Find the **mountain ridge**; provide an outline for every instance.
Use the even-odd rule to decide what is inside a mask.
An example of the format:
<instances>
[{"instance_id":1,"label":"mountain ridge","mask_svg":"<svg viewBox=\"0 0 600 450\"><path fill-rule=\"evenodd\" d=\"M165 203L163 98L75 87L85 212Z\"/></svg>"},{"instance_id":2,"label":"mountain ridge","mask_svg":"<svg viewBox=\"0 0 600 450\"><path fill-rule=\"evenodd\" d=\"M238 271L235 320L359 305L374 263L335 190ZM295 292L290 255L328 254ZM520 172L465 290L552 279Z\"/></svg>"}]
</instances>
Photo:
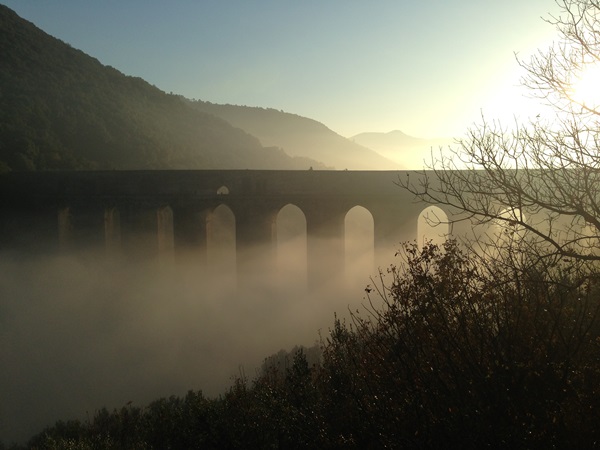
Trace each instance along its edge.
<instances>
[{"instance_id":1,"label":"mountain ridge","mask_svg":"<svg viewBox=\"0 0 600 450\"><path fill-rule=\"evenodd\" d=\"M388 170L401 169L402 165L383 156L373 149L363 146L335 133L325 125L315 120L295 114L281 111L271 108L265 108L226 104L216 104L200 100L190 101L196 109L223 118L234 126L238 127L258 138L263 145L279 147L291 155L317 159L328 166L332 166L338 169Z\"/></svg>"},{"instance_id":2,"label":"mountain ridge","mask_svg":"<svg viewBox=\"0 0 600 450\"><path fill-rule=\"evenodd\" d=\"M398 145L383 142L373 133L363 133L347 139L316 120L271 108L212 103L167 93L138 77L128 76L45 32L4 5L0 5L0 51L4 60L0 68L0 171L18 170L107 169L305 169L397 170L409 168L405 157L399 159ZM428 142L396 130L391 132L412 150Z\"/></svg>"},{"instance_id":3,"label":"mountain ridge","mask_svg":"<svg viewBox=\"0 0 600 450\"><path fill-rule=\"evenodd\" d=\"M437 153L451 146L454 142L454 138L420 138L409 135L399 130L393 130L389 132L368 132L360 133L349 138L352 141L369 148L392 160L402 164L409 169L421 169L432 163L432 157Z\"/></svg>"},{"instance_id":4,"label":"mountain ridge","mask_svg":"<svg viewBox=\"0 0 600 450\"><path fill-rule=\"evenodd\" d=\"M194 110L177 96L168 94L139 78L126 76L112 67L103 65L96 59L49 35L5 6L0 4L0 51L4 61L0 68L0 170L117 169L169 169L270 168L299 169L312 165L324 167L320 162L301 158L292 158L279 149L263 147L257 138L213 115Z\"/></svg>"}]
</instances>

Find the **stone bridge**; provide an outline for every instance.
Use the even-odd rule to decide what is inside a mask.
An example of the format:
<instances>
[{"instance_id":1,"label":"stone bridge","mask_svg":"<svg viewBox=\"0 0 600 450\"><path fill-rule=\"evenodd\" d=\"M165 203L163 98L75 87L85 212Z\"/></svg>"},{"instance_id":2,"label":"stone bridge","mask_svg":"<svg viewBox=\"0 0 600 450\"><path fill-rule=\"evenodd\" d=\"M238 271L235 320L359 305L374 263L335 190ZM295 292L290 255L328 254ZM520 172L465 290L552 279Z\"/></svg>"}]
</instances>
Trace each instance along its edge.
<instances>
[{"instance_id":1,"label":"stone bridge","mask_svg":"<svg viewBox=\"0 0 600 450\"><path fill-rule=\"evenodd\" d=\"M344 228L346 213L356 206L361 206L370 212L373 222L373 242L375 255L393 255L400 242L417 239L418 218L427 205L416 202L414 196L397 185L399 178L408 176L408 171L316 171L240 170L195 170L191 171L101 171L10 173L0 175L0 248L40 252L98 249L136 259L156 257L185 261L195 260L206 262L207 242L211 232L211 217L217 207L226 205L235 218L235 244L238 273L248 278L271 272L273 267L278 212L290 203L301 209L306 221L306 241L307 277L311 286L338 275L344 266Z\"/></svg>"}]
</instances>

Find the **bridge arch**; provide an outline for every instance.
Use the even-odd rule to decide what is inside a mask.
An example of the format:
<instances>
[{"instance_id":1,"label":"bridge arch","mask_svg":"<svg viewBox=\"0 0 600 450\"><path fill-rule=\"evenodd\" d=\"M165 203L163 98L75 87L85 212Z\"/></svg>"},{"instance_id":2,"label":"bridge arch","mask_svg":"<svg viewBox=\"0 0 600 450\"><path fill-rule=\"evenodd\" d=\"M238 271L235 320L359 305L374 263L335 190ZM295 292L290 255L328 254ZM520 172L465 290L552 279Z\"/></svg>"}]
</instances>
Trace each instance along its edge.
<instances>
[{"instance_id":1,"label":"bridge arch","mask_svg":"<svg viewBox=\"0 0 600 450\"><path fill-rule=\"evenodd\" d=\"M226 203L221 203L208 212L206 220L206 253L208 265L212 274L222 276L225 281L235 282L236 278L236 216L230 207Z\"/></svg>"},{"instance_id":2,"label":"bridge arch","mask_svg":"<svg viewBox=\"0 0 600 450\"><path fill-rule=\"evenodd\" d=\"M521 240L525 238L526 230L519 222L527 223L528 219L525 213L520 208L504 208L499 215L502 218L494 220L487 224L486 233L485 247L482 248L481 252L489 252L495 254L499 252L503 249L509 250L520 243Z\"/></svg>"},{"instance_id":3,"label":"bridge arch","mask_svg":"<svg viewBox=\"0 0 600 450\"><path fill-rule=\"evenodd\" d=\"M288 203L278 210L276 218L276 231L277 263L278 275L287 281L293 282L295 287L305 287L307 282L307 230L306 217L303 211L296 205L292 203Z\"/></svg>"},{"instance_id":4,"label":"bridge arch","mask_svg":"<svg viewBox=\"0 0 600 450\"><path fill-rule=\"evenodd\" d=\"M361 283L369 278L373 273L375 262L374 239L374 218L372 213L366 208L360 205L356 205L349 209L345 215L344 222L344 242L345 264L345 272L347 279Z\"/></svg>"},{"instance_id":5,"label":"bridge arch","mask_svg":"<svg viewBox=\"0 0 600 450\"><path fill-rule=\"evenodd\" d=\"M432 205L423 209L420 213L417 219L417 245L422 246L429 241L437 245L442 245L448 238L451 234L451 232L448 215L443 209L438 206Z\"/></svg>"},{"instance_id":6,"label":"bridge arch","mask_svg":"<svg viewBox=\"0 0 600 450\"><path fill-rule=\"evenodd\" d=\"M230 192L229 188L225 185L221 185L216 191L217 195L229 195L230 193Z\"/></svg>"}]
</instances>

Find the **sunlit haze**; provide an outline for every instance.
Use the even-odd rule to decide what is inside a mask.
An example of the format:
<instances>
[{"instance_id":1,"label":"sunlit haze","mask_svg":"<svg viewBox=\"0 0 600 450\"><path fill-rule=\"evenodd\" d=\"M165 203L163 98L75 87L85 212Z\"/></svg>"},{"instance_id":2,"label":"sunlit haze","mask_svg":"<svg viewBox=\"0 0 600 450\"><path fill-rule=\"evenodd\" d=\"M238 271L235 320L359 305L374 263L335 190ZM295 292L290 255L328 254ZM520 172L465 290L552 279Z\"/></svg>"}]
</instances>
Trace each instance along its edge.
<instances>
[{"instance_id":1,"label":"sunlit haze","mask_svg":"<svg viewBox=\"0 0 600 450\"><path fill-rule=\"evenodd\" d=\"M354 143L333 134L315 125L305 137L298 131L240 141L255 143L257 154L301 157L302 170L145 171L60 172L48 169L49 183L12 185L8 174L1 191L0 300L0 443L24 440L59 419L89 420L101 407L140 406L160 397L185 394L190 388L217 397L242 370L252 379L265 357L297 345L311 346L327 335L335 316L343 321L367 302L383 302L375 285L389 282L401 242L443 242L449 234L474 233L466 220L450 229L451 213L415 202L413 193L401 188L394 168L423 168L422 152L463 135L482 118L512 123L515 117L535 117L543 106L519 85L523 72L517 61L551 45L557 29L543 20L559 9L553 0L363 1L143 0L0 0L36 27L129 76L139 77L166 92L212 103L272 108L316 120ZM176 153L170 153L171 135L167 132L156 149L179 164ZM215 119L214 136L234 134L229 124ZM66 80L54 95L60 105L73 85ZM49 186L57 188L55 204L37 195ZM21 140L28 153L39 151L27 135ZM112 135L109 145L97 145L103 154L114 155ZM188 127L197 130L200 119L213 118L198 113ZM127 110L115 101L106 111ZM62 176L78 176L72 184L63 184ZM155 167L151 156L144 156L144 167ZM307 154L293 154L294 147L308 147ZM369 142L379 142L378 154L368 148ZM401 138L406 151L397 152L396 140ZM15 170L16 177L40 174ZM94 177L108 177L104 189ZM86 183L96 200L87 201ZM589 96L582 77L581 95ZM146 111L144 102L131 111ZM38 87L40 76L26 86ZM31 161L15 150L24 164Z\"/></svg>"},{"instance_id":2,"label":"sunlit haze","mask_svg":"<svg viewBox=\"0 0 600 450\"><path fill-rule=\"evenodd\" d=\"M596 107L600 105L600 65L596 63L597 64L591 64L585 67L583 71L573 85L573 98L578 102L590 107Z\"/></svg>"},{"instance_id":3,"label":"sunlit haze","mask_svg":"<svg viewBox=\"0 0 600 450\"><path fill-rule=\"evenodd\" d=\"M411 1L314 1L292 2L235 0L226 2L184 0L173 2L131 0L123 2L4 0L4 4L45 31L128 75L140 77L165 91L211 102L274 108L316 119L346 138L367 131L386 132L398 129L410 135L429 138L461 136L467 127L480 118L482 112L489 118L535 115L537 103L523 99L523 90L517 87L521 76L514 53L525 57L537 48L545 48L556 35L554 27L541 20L558 9L552 0L507 0L502 2L474 0L417 2Z\"/></svg>"}]
</instances>

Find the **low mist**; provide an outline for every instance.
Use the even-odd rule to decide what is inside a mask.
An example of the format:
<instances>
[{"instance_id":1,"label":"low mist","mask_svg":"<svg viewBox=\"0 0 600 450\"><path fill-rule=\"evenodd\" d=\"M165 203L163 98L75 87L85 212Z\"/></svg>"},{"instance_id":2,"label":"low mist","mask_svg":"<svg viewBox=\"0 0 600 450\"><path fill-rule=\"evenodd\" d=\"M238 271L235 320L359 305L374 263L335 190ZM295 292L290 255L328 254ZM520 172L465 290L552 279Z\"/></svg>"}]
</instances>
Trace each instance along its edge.
<instances>
[{"instance_id":1,"label":"low mist","mask_svg":"<svg viewBox=\"0 0 600 450\"><path fill-rule=\"evenodd\" d=\"M26 256L8 252L0 253L0 355L3 369L0 376L0 441L22 442L59 419L85 419L103 407L118 408L130 402L137 407L161 397L184 394L189 390L201 390L209 397L217 396L230 386L234 377L243 374L252 380L265 357L298 345L312 346L333 325L334 313L343 318L363 302L364 288L376 271L373 265L372 224L347 225L346 250L351 257L338 280L332 279L318 289L308 291L306 284L306 234L296 210L284 212L278 231L277 269L274 283L257 283L241 288L235 281L235 255L230 244L208 248L215 265L203 269L193 264L145 262L129 264L122 259L73 255Z\"/></svg>"}]
</instances>

